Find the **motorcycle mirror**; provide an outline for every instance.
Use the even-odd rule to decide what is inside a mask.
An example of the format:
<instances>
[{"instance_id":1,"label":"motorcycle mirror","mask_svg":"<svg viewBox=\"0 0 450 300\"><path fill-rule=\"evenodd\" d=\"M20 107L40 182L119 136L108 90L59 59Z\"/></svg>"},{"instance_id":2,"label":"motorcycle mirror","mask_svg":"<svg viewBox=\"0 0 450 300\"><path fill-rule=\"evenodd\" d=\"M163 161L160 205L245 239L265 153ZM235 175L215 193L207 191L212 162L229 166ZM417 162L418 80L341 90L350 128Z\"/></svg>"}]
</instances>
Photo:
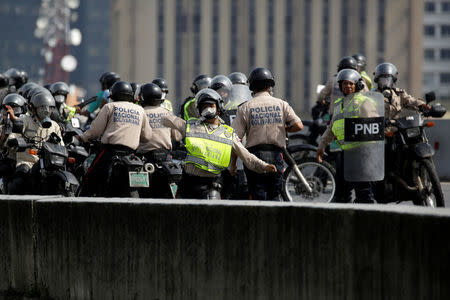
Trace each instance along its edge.
<instances>
[{"instance_id":1,"label":"motorcycle mirror","mask_svg":"<svg viewBox=\"0 0 450 300\"><path fill-rule=\"evenodd\" d=\"M429 92L425 94L425 99L427 104L435 100L436 98L435 92L433 91Z\"/></svg>"},{"instance_id":2,"label":"motorcycle mirror","mask_svg":"<svg viewBox=\"0 0 450 300\"><path fill-rule=\"evenodd\" d=\"M49 137L48 142L56 144L59 144L61 142L61 138L54 132L52 132Z\"/></svg>"}]
</instances>

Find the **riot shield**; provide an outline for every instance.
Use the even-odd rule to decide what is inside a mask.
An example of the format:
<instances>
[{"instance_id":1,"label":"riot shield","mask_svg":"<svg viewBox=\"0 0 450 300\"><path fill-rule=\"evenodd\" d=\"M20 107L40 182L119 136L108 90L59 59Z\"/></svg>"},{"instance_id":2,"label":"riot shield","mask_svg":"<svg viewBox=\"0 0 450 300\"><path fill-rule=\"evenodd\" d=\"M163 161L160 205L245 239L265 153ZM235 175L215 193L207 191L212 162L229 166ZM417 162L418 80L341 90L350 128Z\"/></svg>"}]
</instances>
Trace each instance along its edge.
<instances>
[{"instance_id":1,"label":"riot shield","mask_svg":"<svg viewBox=\"0 0 450 300\"><path fill-rule=\"evenodd\" d=\"M246 85L238 84L234 84L231 90L231 93L227 100L226 99L225 108L226 110L237 109L238 106L242 103L251 99L252 98L251 91L250 91L248 86Z\"/></svg>"},{"instance_id":2,"label":"riot shield","mask_svg":"<svg viewBox=\"0 0 450 300\"><path fill-rule=\"evenodd\" d=\"M346 181L353 182L379 181L384 179L384 96L380 93L374 92L356 93L351 100L344 99L341 110L344 114L344 144L340 146L343 148L344 161L344 177Z\"/></svg>"}]
</instances>

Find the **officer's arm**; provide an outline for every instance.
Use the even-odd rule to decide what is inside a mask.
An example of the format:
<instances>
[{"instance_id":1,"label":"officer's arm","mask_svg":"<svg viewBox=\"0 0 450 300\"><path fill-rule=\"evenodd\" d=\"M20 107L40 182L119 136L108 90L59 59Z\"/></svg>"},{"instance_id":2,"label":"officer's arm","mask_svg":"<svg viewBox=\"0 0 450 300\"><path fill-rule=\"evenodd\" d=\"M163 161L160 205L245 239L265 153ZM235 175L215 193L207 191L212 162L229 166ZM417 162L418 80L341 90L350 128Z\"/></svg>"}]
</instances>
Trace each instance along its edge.
<instances>
[{"instance_id":1,"label":"officer's arm","mask_svg":"<svg viewBox=\"0 0 450 300\"><path fill-rule=\"evenodd\" d=\"M427 104L425 102L410 95L405 91L403 91L399 93L400 98L402 107L412 107L410 108L419 107Z\"/></svg>"},{"instance_id":2,"label":"officer's arm","mask_svg":"<svg viewBox=\"0 0 450 300\"><path fill-rule=\"evenodd\" d=\"M174 115L168 115L163 117L162 116L161 123L162 125L176 130L180 133L182 138L184 138L186 134L186 121Z\"/></svg>"},{"instance_id":3,"label":"officer's arm","mask_svg":"<svg viewBox=\"0 0 450 300\"><path fill-rule=\"evenodd\" d=\"M334 139L335 138L333 132L331 131L332 123L330 123L330 124L325 131L321 137L318 147L320 149L325 149L328 145L332 144L331 143Z\"/></svg>"},{"instance_id":4,"label":"officer's arm","mask_svg":"<svg viewBox=\"0 0 450 300\"><path fill-rule=\"evenodd\" d=\"M321 90L317 98L317 101L321 102L327 99L332 94L333 84L333 80L329 79L326 83L325 87Z\"/></svg>"},{"instance_id":5,"label":"officer's arm","mask_svg":"<svg viewBox=\"0 0 450 300\"><path fill-rule=\"evenodd\" d=\"M238 136L235 134L233 134L233 143L232 148L234 153L242 160L246 167L247 167L251 170L258 173L265 173L270 166L272 166L263 161L250 152L244 147L240 141Z\"/></svg>"},{"instance_id":6,"label":"officer's arm","mask_svg":"<svg viewBox=\"0 0 450 300\"><path fill-rule=\"evenodd\" d=\"M286 130L289 132L294 132L301 131L303 128L303 124L300 119L296 114L291 106L286 102L284 103L285 107L284 110L285 114L286 126Z\"/></svg>"},{"instance_id":7,"label":"officer's arm","mask_svg":"<svg viewBox=\"0 0 450 300\"><path fill-rule=\"evenodd\" d=\"M303 123L300 121L295 123L289 127L286 127L287 132L297 132L302 130L303 128Z\"/></svg>"},{"instance_id":8,"label":"officer's arm","mask_svg":"<svg viewBox=\"0 0 450 300\"><path fill-rule=\"evenodd\" d=\"M241 140L245 135L246 131L246 126L245 113L243 110L243 106L239 107L236 113L236 116L231 125L233 127L234 131Z\"/></svg>"},{"instance_id":9,"label":"officer's arm","mask_svg":"<svg viewBox=\"0 0 450 300\"><path fill-rule=\"evenodd\" d=\"M143 117L141 131L140 140L145 143L146 142L150 142L152 138L152 128L150 127L148 118L146 114L144 113L143 112Z\"/></svg>"},{"instance_id":10,"label":"officer's arm","mask_svg":"<svg viewBox=\"0 0 450 300\"><path fill-rule=\"evenodd\" d=\"M108 122L108 118L111 111L110 110L110 106L107 105L102 108L97 116L91 124L90 128L81 136L81 139L86 142L87 141L94 138L100 137L104 132L106 128Z\"/></svg>"}]
</instances>

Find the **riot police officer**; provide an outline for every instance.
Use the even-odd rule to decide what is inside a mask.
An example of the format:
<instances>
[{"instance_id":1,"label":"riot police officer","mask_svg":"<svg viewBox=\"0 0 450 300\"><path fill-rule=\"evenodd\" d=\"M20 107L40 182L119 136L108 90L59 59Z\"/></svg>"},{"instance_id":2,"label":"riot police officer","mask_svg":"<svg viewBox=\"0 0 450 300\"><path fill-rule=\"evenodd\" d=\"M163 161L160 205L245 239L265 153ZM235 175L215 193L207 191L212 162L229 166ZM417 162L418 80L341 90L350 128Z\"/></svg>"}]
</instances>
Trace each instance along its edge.
<instances>
[{"instance_id":1,"label":"riot police officer","mask_svg":"<svg viewBox=\"0 0 450 300\"><path fill-rule=\"evenodd\" d=\"M153 134L146 114L142 107L133 103L134 97L131 85L127 82L123 81L117 81L111 88L110 98L114 101L113 102L105 104L87 131L79 138L85 142L96 138L101 137L102 148L84 178L83 177L82 188L80 195L98 195L102 181L106 178L108 168L114 155L128 155L134 152L139 145L140 140L144 142L150 142Z\"/></svg>"},{"instance_id":2,"label":"riot police officer","mask_svg":"<svg viewBox=\"0 0 450 300\"><path fill-rule=\"evenodd\" d=\"M152 83L148 83L141 86L139 93L139 103L143 106L153 133L152 140L145 143L140 143L136 152L145 156L147 162L158 164L159 163L166 162L171 160L170 153L172 149L172 140L180 140L181 136L177 130L166 127L161 124L162 118L174 115L169 111L161 106L164 100L162 92L158 85ZM146 189L142 195L153 198L171 198L171 192L167 176L157 170L151 175L150 189Z\"/></svg>"},{"instance_id":3,"label":"riot police officer","mask_svg":"<svg viewBox=\"0 0 450 300\"><path fill-rule=\"evenodd\" d=\"M92 114L100 108L109 101L109 97L110 93L109 90L115 82L119 81L120 77L117 73L113 72L106 72L101 75L101 76L99 80L101 85L101 90L98 94L97 92L97 98L95 102L90 103L87 109L84 114L87 115Z\"/></svg>"},{"instance_id":4,"label":"riot police officer","mask_svg":"<svg viewBox=\"0 0 450 300\"><path fill-rule=\"evenodd\" d=\"M228 77L231 81L233 85L232 88L231 93L224 107L226 111L236 110L238 106L242 103L251 99L251 93L248 87L248 80L244 73L238 72L233 72L228 75Z\"/></svg>"},{"instance_id":5,"label":"riot police officer","mask_svg":"<svg viewBox=\"0 0 450 300\"><path fill-rule=\"evenodd\" d=\"M336 78L337 78L337 73L330 77L325 86L320 92L317 98L317 103L323 104L328 103L328 111L331 116L333 109L333 105L335 101L343 96ZM338 64L337 68L337 72L338 72L344 69L350 69L357 70L358 67L356 59L351 56L346 56L341 59ZM364 86L363 91L368 91L367 86Z\"/></svg>"},{"instance_id":6,"label":"riot police officer","mask_svg":"<svg viewBox=\"0 0 450 300\"><path fill-rule=\"evenodd\" d=\"M247 79L246 75L240 72L233 72L229 74L228 77L231 81L233 85L236 84L247 85Z\"/></svg>"},{"instance_id":7,"label":"riot police officer","mask_svg":"<svg viewBox=\"0 0 450 300\"><path fill-rule=\"evenodd\" d=\"M364 81L368 89L371 90L373 86L372 81L368 74L366 73L365 68L366 70L367 61L366 57L362 54L355 54L351 56L356 60L357 64L357 70L360 74Z\"/></svg>"},{"instance_id":8,"label":"riot police officer","mask_svg":"<svg viewBox=\"0 0 450 300\"><path fill-rule=\"evenodd\" d=\"M346 136L347 132L345 119L362 117L366 118L382 116L383 108L378 107L381 111L381 115L377 109L376 102L360 93L364 88L363 80L358 72L352 69L344 69L339 72L337 76L337 81L344 96L335 101L334 106L334 110L332 119L322 137L317 150L317 158L318 162L322 162L325 147L335 139L342 150L338 156L336 164L337 168L336 181L337 179L336 202L351 202L351 191L355 188L356 202L363 203L374 203L375 201L372 189L372 185L370 181L358 181L352 182L344 179L345 167L350 165L353 158L350 156L344 158L344 154L360 147L362 143L355 141L347 141ZM380 159L377 163L384 168L384 148L382 148L382 156L378 156ZM357 166L362 171L367 165L363 163ZM367 164L370 157L366 154Z\"/></svg>"},{"instance_id":9,"label":"riot police officer","mask_svg":"<svg viewBox=\"0 0 450 300\"><path fill-rule=\"evenodd\" d=\"M21 86L27 82L28 78L28 76L25 71L21 71L15 68L9 68L5 73L9 80L9 91L12 92L16 92Z\"/></svg>"},{"instance_id":10,"label":"riot police officer","mask_svg":"<svg viewBox=\"0 0 450 300\"><path fill-rule=\"evenodd\" d=\"M375 68L374 75L374 81L376 85L376 91L384 94L385 108L385 118L392 119L397 119L403 108L413 108L418 107L422 109L429 109L430 107L423 101L410 96L405 90L395 87L397 81L398 73L397 68L392 63L381 63Z\"/></svg>"},{"instance_id":11,"label":"riot police officer","mask_svg":"<svg viewBox=\"0 0 450 300\"><path fill-rule=\"evenodd\" d=\"M76 108L66 104L67 95L69 94L69 86L64 82L54 82L49 88L49 89L53 96L56 104L55 109L52 113L51 118L59 123L65 124L71 120L74 116L76 112Z\"/></svg>"},{"instance_id":12,"label":"riot police officer","mask_svg":"<svg viewBox=\"0 0 450 300\"><path fill-rule=\"evenodd\" d=\"M230 96L233 85L231 81L227 76L223 75L217 75L212 78L212 79L209 87L217 92L218 92L222 99L223 103L224 106L228 101L229 96Z\"/></svg>"},{"instance_id":13,"label":"riot police officer","mask_svg":"<svg viewBox=\"0 0 450 300\"><path fill-rule=\"evenodd\" d=\"M161 105L164 108L171 112L173 112L173 109L172 102L168 99L166 97L169 92L168 85L165 79L161 78L156 78L151 82L159 86L163 94L162 95L162 96L164 100Z\"/></svg>"},{"instance_id":14,"label":"riot police officer","mask_svg":"<svg viewBox=\"0 0 450 300\"><path fill-rule=\"evenodd\" d=\"M7 76L5 74L1 73L0 74L0 102L2 101L5 96L9 93L8 84L9 86L9 80Z\"/></svg>"},{"instance_id":15,"label":"riot police officer","mask_svg":"<svg viewBox=\"0 0 450 300\"><path fill-rule=\"evenodd\" d=\"M278 200L281 192L283 163L282 155L282 151L286 146L286 132L294 132L302 130L303 124L290 105L285 101L272 96L272 87L276 84L271 71L265 68L256 68L250 74L248 80L250 89L253 93L253 98L239 106L236 117L232 125L239 138L247 138L246 146L248 150L259 158L276 166L277 172L273 174L258 174L247 168L245 170L247 176L249 192L251 199L258 200ZM232 164L232 169L236 169L235 160Z\"/></svg>"},{"instance_id":16,"label":"riot police officer","mask_svg":"<svg viewBox=\"0 0 450 300\"><path fill-rule=\"evenodd\" d=\"M179 185L178 194L180 198L218 198L217 194L221 188L221 183L220 176L222 171L226 170L230 163L232 153L234 153L243 160L244 164L250 169L258 173L275 172L276 170L275 166L265 162L248 152L239 140L232 127L223 124L218 116L223 108L221 96L214 90L208 88L200 91L195 97L200 118L187 121L174 116L170 116L163 119L163 124L176 129L180 132L185 139L186 148L188 152L185 163L182 179Z\"/></svg>"},{"instance_id":17,"label":"riot police officer","mask_svg":"<svg viewBox=\"0 0 450 300\"><path fill-rule=\"evenodd\" d=\"M50 119L50 115L55 103L53 96L47 90L41 90L33 94L30 101L30 115L23 114L19 117L23 124L23 130L22 135L28 142L32 142L36 147L40 148L45 141L47 141L51 134L54 133L60 138L60 143L63 145L61 131L59 125ZM31 153L27 148L25 151L16 153L16 169L13 177L8 186L8 192L11 194L23 194L30 190L28 186L30 178L29 173L34 164L38 162L39 158L36 154ZM10 109L9 112L12 120L16 119L15 113L13 109ZM18 134L11 134L9 138L14 138L18 136Z\"/></svg>"},{"instance_id":18,"label":"riot police officer","mask_svg":"<svg viewBox=\"0 0 450 300\"><path fill-rule=\"evenodd\" d=\"M204 74L197 76L194 80L192 85L190 89L194 96L187 97L184 101L181 107L179 115L186 121L192 118L199 118L198 110L196 106L195 95L201 90L209 87L211 82L211 77Z\"/></svg>"}]
</instances>

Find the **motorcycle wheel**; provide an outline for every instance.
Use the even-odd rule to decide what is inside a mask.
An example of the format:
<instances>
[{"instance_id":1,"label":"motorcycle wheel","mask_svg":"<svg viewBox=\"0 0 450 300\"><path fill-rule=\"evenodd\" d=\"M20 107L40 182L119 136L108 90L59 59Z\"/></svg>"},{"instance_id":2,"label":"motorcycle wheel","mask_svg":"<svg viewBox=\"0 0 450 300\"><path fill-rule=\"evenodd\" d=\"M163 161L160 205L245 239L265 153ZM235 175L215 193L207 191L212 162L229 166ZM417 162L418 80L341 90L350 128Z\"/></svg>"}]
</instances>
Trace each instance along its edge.
<instances>
[{"instance_id":1,"label":"motorcycle wheel","mask_svg":"<svg viewBox=\"0 0 450 300\"><path fill-rule=\"evenodd\" d=\"M422 185L423 187L422 191L419 191L418 199L414 202L415 205L435 207L444 207L445 205L444 198L439 178L435 169L434 163L429 159L425 159L418 161L418 167L415 171L413 175L416 187Z\"/></svg>"},{"instance_id":2,"label":"motorcycle wheel","mask_svg":"<svg viewBox=\"0 0 450 300\"><path fill-rule=\"evenodd\" d=\"M297 165L312 189L312 193L308 192L297 177L292 167L288 167L283 174L282 190L282 194L284 201L291 202L312 202L323 203L332 202L336 191L335 170L330 164L324 161L322 163L318 163L315 158L308 157L297 161Z\"/></svg>"}]
</instances>

